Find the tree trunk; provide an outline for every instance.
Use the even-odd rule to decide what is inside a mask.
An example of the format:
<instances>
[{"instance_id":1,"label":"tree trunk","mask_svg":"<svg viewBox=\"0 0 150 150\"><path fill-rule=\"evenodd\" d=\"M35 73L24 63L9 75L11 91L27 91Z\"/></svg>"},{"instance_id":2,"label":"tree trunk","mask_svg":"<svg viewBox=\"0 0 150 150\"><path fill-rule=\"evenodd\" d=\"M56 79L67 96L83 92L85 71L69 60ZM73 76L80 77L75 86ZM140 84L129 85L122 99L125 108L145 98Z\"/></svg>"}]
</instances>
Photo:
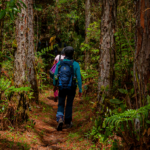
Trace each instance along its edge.
<instances>
[{"instance_id":1,"label":"tree trunk","mask_svg":"<svg viewBox=\"0 0 150 150\"><path fill-rule=\"evenodd\" d=\"M58 20L59 16L58 12L59 13L58 11L58 7L57 6L59 2L59 0L56 0L55 16L56 16L54 23L55 21L54 25L55 23L55 31L56 33L54 34L58 35L59 30L58 28L58 24L59 18Z\"/></svg>"},{"instance_id":2,"label":"tree trunk","mask_svg":"<svg viewBox=\"0 0 150 150\"><path fill-rule=\"evenodd\" d=\"M88 28L90 24L90 0L86 0L85 5L85 43L88 44L89 44L88 41L89 43L87 32L88 34ZM88 69L88 68L90 64L90 53L88 48L85 52L85 70Z\"/></svg>"},{"instance_id":3,"label":"tree trunk","mask_svg":"<svg viewBox=\"0 0 150 150\"><path fill-rule=\"evenodd\" d=\"M34 92L34 93L33 97L34 95L33 101L39 102L38 101L39 97L38 86L36 77L35 64L34 66L35 62L34 49L34 32L33 23L34 19L33 12L33 0L28 0L28 6L27 4L28 14L28 22L27 20L28 29L27 46L28 44L27 51L27 57L26 61L27 65L28 80L31 85L31 89L32 88Z\"/></svg>"},{"instance_id":4,"label":"tree trunk","mask_svg":"<svg viewBox=\"0 0 150 150\"><path fill-rule=\"evenodd\" d=\"M15 52L14 66L15 66L14 74L15 86L18 87L24 87L26 80L27 82L26 71L26 64L27 46L27 12L25 8L24 7L21 9L21 13L18 13L18 17L16 21L16 36L17 48ZM26 111L27 107L26 105L27 105L26 99L24 97L24 93L22 92L18 94L17 100L18 100L16 104L17 104L17 111L18 109L17 115L17 119L21 120L20 121L20 122L24 120L26 118L27 120L27 115ZM27 6L27 0L24 0L25 5Z\"/></svg>"},{"instance_id":5,"label":"tree trunk","mask_svg":"<svg viewBox=\"0 0 150 150\"><path fill-rule=\"evenodd\" d=\"M136 96L136 102L134 106L134 108L138 108L143 106L147 103L146 100L148 94L149 96L150 92L150 1L148 0L140 0L136 2L136 27L135 46L135 54L134 71L134 85Z\"/></svg>"},{"instance_id":6,"label":"tree trunk","mask_svg":"<svg viewBox=\"0 0 150 150\"><path fill-rule=\"evenodd\" d=\"M38 49L39 37L39 27L38 14L36 12L37 20L37 37L36 48L36 52Z\"/></svg>"},{"instance_id":7,"label":"tree trunk","mask_svg":"<svg viewBox=\"0 0 150 150\"><path fill-rule=\"evenodd\" d=\"M26 63L25 65L26 61L27 47L27 12L25 8L22 8L21 11L21 13L18 13L18 17L16 21L16 37L17 45L17 49L15 53L15 63L14 61L15 67L15 69L14 76L16 88L17 87L23 86L24 83L26 79L25 79L26 77L25 73ZM24 1L27 7L27 0Z\"/></svg>"},{"instance_id":8,"label":"tree trunk","mask_svg":"<svg viewBox=\"0 0 150 150\"><path fill-rule=\"evenodd\" d=\"M116 24L117 14L116 16L117 10L117 0L103 0L102 3L102 12L101 25L101 29L100 48L100 56L99 69L99 73L98 90L98 101L102 102L101 91L102 91L101 88L105 89L108 88L107 92L105 93L107 97L110 93L110 89L111 91L114 75L114 69L113 71L114 64L114 60L115 54L114 56L115 46L115 38L114 36Z\"/></svg>"},{"instance_id":9,"label":"tree trunk","mask_svg":"<svg viewBox=\"0 0 150 150\"><path fill-rule=\"evenodd\" d=\"M4 23L4 18L0 19L0 78L1 80L2 68L2 62L3 58L2 57L3 43L3 37ZM4 8L4 0L2 0L2 4L0 6L0 10ZM0 100L1 102L1 97L2 93L0 91Z\"/></svg>"}]
</instances>

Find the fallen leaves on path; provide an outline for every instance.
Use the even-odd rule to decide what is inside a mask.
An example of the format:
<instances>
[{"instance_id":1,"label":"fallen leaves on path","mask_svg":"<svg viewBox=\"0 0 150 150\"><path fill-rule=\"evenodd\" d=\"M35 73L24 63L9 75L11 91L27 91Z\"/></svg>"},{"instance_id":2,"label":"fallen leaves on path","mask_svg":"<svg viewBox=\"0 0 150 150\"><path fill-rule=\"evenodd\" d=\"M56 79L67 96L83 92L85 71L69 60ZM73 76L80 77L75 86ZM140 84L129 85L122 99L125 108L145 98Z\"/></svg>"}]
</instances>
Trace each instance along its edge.
<instances>
[{"instance_id":1,"label":"fallen leaves on path","mask_svg":"<svg viewBox=\"0 0 150 150\"><path fill-rule=\"evenodd\" d=\"M76 98L74 102L73 112L73 122L74 126L70 129L63 129L63 131L59 131L59 133L56 129L57 125L56 118L57 106L57 102L54 102L53 96L53 92L47 91L43 92L45 93L40 94L40 103L39 105L35 104L32 104L32 109L29 114L30 118L30 119L29 123L22 125L22 127L16 130L10 131L0 131L0 149L5 150L74 150L72 149L79 150L86 150L90 149L91 145L91 141L87 140L89 139L84 138L84 134L86 123L88 116L84 119L85 115L82 114L83 110L85 109L81 102L82 100ZM83 129L82 125L84 125ZM83 112L86 113L88 112Z\"/></svg>"}]
</instances>

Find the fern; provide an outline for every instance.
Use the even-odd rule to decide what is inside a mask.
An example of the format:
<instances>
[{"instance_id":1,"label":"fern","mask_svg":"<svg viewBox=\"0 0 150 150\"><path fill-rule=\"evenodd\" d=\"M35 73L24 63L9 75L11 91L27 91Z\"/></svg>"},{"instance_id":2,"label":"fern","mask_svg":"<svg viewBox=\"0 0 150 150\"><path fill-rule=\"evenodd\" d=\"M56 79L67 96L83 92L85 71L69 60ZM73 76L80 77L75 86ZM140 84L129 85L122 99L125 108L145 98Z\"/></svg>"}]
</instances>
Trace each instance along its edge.
<instances>
[{"instance_id":1,"label":"fern","mask_svg":"<svg viewBox=\"0 0 150 150\"><path fill-rule=\"evenodd\" d=\"M0 81L0 92L5 92L3 91L7 90L11 83L11 81L7 79L1 78Z\"/></svg>"},{"instance_id":2,"label":"fern","mask_svg":"<svg viewBox=\"0 0 150 150\"><path fill-rule=\"evenodd\" d=\"M80 72L81 70L81 75L83 78L83 80L90 78L94 78L97 77L97 73L98 75L97 71L91 69L87 69L86 71L81 69Z\"/></svg>"},{"instance_id":3,"label":"fern","mask_svg":"<svg viewBox=\"0 0 150 150\"><path fill-rule=\"evenodd\" d=\"M104 123L103 121L103 125L104 129L107 125L111 126L115 126L116 130L118 128L121 122L124 122L133 121L133 119L137 119L142 120L143 118L143 120L148 118L148 116L150 108L150 104L147 105L136 110L135 109L131 109L126 111L122 113L120 113L116 115L110 116L112 117L105 118Z\"/></svg>"}]
</instances>

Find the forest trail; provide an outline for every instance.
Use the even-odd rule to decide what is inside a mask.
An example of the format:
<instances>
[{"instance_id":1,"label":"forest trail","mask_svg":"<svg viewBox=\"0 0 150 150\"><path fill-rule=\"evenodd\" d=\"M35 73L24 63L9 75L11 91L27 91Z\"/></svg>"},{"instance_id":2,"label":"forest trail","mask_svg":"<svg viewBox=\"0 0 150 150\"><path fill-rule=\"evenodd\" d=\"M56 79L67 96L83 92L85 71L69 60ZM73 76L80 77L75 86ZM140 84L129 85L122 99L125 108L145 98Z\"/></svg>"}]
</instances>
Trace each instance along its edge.
<instances>
[{"instance_id":1,"label":"forest trail","mask_svg":"<svg viewBox=\"0 0 150 150\"><path fill-rule=\"evenodd\" d=\"M57 125L56 118L57 106L57 102L54 102L53 97L53 91L51 90L49 91L44 91L44 93L40 94L40 104L38 105L36 104L32 106L32 109L30 115L30 120L28 124L29 125L24 125L16 131L14 130L6 131L0 131L0 149L5 150L39 150L88 150L92 148L92 142L85 137L84 136L84 132L85 130L89 130L89 126L87 124L88 119L89 121L88 112L90 115L90 111L86 110L87 106L87 105L83 104L82 100L77 97L76 97L74 101L73 114L73 127L70 129L63 129L63 131L59 131L59 133L56 129Z\"/></svg>"}]
</instances>

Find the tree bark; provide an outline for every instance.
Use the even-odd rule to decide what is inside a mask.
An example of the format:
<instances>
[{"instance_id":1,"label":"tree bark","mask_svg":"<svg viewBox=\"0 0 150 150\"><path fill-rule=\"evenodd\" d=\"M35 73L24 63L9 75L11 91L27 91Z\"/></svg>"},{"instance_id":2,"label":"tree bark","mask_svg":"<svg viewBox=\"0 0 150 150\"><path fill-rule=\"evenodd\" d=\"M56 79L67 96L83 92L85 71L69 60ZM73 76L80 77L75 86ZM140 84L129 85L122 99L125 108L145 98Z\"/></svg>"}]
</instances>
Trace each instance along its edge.
<instances>
[{"instance_id":1,"label":"tree bark","mask_svg":"<svg viewBox=\"0 0 150 150\"><path fill-rule=\"evenodd\" d=\"M19 88L20 87L24 87L25 84L27 80L26 73L27 69L26 68L26 64L27 46L27 20L28 18L26 8L23 7L21 10L21 13L18 13L18 17L16 20L16 38L17 48L15 52L14 65L14 75L15 87ZM20 122L27 120L27 112L26 114L27 106L27 102L25 97L25 93L24 92L20 92L17 97L17 103L14 105L17 105L16 110L17 108L17 113L16 118L20 120ZM27 0L23 0L24 3L27 7ZM10 117L9 115L8 119ZM14 111L16 111L15 109Z\"/></svg>"},{"instance_id":2,"label":"tree bark","mask_svg":"<svg viewBox=\"0 0 150 150\"><path fill-rule=\"evenodd\" d=\"M27 20L28 18L26 9L24 7L21 9L21 13L18 13L18 17L16 21L16 37L17 45L17 49L15 53L15 59L14 63L15 67L14 78L16 87L18 87L23 86L23 85L26 80L26 76L25 72L26 68L26 62L27 46ZM27 0L22 1L26 4L27 7Z\"/></svg>"},{"instance_id":3,"label":"tree bark","mask_svg":"<svg viewBox=\"0 0 150 150\"><path fill-rule=\"evenodd\" d=\"M32 90L33 88L34 93L33 98L34 96L33 101L38 102L39 96L38 87L35 68L35 64L34 47L34 30L33 23L34 19L33 12L33 0L28 0L28 7L27 5L28 13L28 22L27 20L28 29L27 46L28 44L27 51L27 57L26 62L27 66L28 80L31 85Z\"/></svg>"},{"instance_id":4,"label":"tree bark","mask_svg":"<svg viewBox=\"0 0 150 150\"><path fill-rule=\"evenodd\" d=\"M150 1L148 0L140 0L136 2L136 27L135 46L135 54L134 59L135 57L134 66L134 70L133 68L134 74L134 85L136 96L136 103L134 103L134 107L137 108L144 106L147 102L146 101L147 95L150 94L150 8Z\"/></svg>"},{"instance_id":5,"label":"tree bark","mask_svg":"<svg viewBox=\"0 0 150 150\"><path fill-rule=\"evenodd\" d=\"M88 28L90 24L90 0L86 0L85 5L85 43L88 44L88 41L89 43L87 32L88 34ZM85 52L85 70L88 69L88 68L90 64L90 53L88 48Z\"/></svg>"},{"instance_id":6,"label":"tree bark","mask_svg":"<svg viewBox=\"0 0 150 150\"><path fill-rule=\"evenodd\" d=\"M114 36L116 24L117 15L117 0L103 0L102 3L102 10L101 25L101 29L100 48L100 57L99 68L99 72L98 91L98 101L102 102L101 91L102 85L104 89L108 88L108 90L105 94L108 96L110 94L110 90L112 87L113 80L114 76L114 72L113 68L114 66L114 62L115 54L114 56L115 46L115 38Z\"/></svg>"}]
</instances>

